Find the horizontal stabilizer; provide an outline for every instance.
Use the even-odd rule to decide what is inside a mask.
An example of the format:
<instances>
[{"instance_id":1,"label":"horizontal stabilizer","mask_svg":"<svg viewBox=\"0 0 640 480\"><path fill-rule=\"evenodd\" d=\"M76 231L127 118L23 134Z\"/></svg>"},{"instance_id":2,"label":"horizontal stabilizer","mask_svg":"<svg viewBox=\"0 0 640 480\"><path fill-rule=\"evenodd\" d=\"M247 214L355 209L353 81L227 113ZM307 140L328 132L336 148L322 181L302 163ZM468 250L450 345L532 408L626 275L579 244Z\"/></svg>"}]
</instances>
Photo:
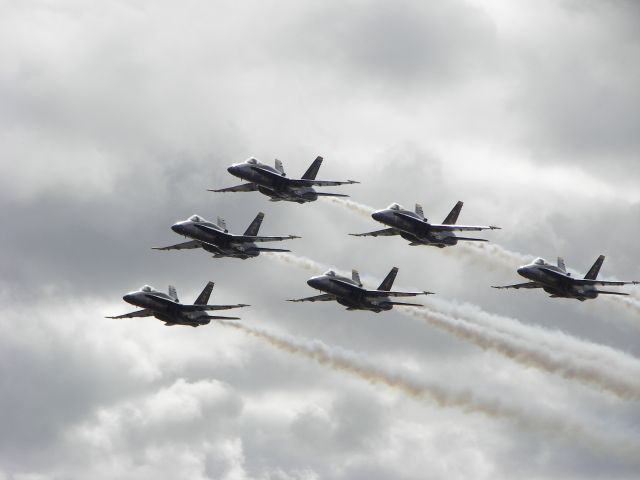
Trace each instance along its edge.
<instances>
[{"instance_id":1,"label":"horizontal stabilizer","mask_svg":"<svg viewBox=\"0 0 640 480\"><path fill-rule=\"evenodd\" d=\"M627 296L630 294L621 292L606 291L596 290L597 293L600 294L619 295L623 296Z\"/></svg>"},{"instance_id":2,"label":"horizontal stabilizer","mask_svg":"<svg viewBox=\"0 0 640 480\"><path fill-rule=\"evenodd\" d=\"M331 193L319 192L315 192L317 196L334 197L349 197L349 195L343 194Z\"/></svg>"},{"instance_id":3,"label":"horizontal stabilizer","mask_svg":"<svg viewBox=\"0 0 640 480\"><path fill-rule=\"evenodd\" d=\"M291 250L285 249L274 248L262 247L258 247L254 250L261 252L291 252Z\"/></svg>"},{"instance_id":4,"label":"horizontal stabilizer","mask_svg":"<svg viewBox=\"0 0 640 480\"><path fill-rule=\"evenodd\" d=\"M411 306L422 307L425 305L421 304L404 302L388 301L390 302L384 302L388 305L392 305Z\"/></svg>"},{"instance_id":5,"label":"horizontal stabilizer","mask_svg":"<svg viewBox=\"0 0 640 480\"><path fill-rule=\"evenodd\" d=\"M241 318L239 317L218 316L217 316L204 316L198 318L204 318L210 320L241 320Z\"/></svg>"},{"instance_id":6,"label":"horizontal stabilizer","mask_svg":"<svg viewBox=\"0 0 640 480\"><path fill-rule=\"evenodd\" d=\"M475 241L488 242L488 240L486 239L473 238L463 237L456 236L455 238L458 240L467 241Z\"/></svg>"}]
</instances>

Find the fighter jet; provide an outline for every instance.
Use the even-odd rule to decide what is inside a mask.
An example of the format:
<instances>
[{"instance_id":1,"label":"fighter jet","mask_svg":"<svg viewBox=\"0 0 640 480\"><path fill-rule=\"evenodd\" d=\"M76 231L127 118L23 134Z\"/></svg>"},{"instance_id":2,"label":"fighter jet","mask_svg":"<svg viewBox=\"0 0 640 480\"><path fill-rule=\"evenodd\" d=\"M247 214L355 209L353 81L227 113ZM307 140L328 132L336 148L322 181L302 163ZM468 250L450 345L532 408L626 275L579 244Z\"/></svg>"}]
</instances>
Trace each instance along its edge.
<instances>
[{"instance_id":1,"label":"fighter jet","mask_svg":"<svg viewBox=\"0 0 640 480\"><path fill-rule=\"evenodd\" d=\"M231 174L249 183L221 189L211 189L207 191L220 192L241 192L258 191L270 197L270 201L287 201L296 202L300 204L317 200L318 196L348 197L348 195L332 193L317 192L311 187L318 186L331 186L360 183L354 180L340 181L331 181L315 180L323 159L322 156L318 156L300 179L287 178L281 161L276 158L274 168L260 162L253 157L248 159L244 162L231 165L227 170Z\"/></svg>"},{"instance_id":2,"label":"fighter jet","mask_svg":"<svg viewBox=\"0 0 640 480\"><path fill-rule=\"evenodd\" d=\"M262 252L290 252L290 250L255 246L257 242L279 241L300 238L294 235L282 236L258 236L258 232L265 214L260 211L242 235L236 235L229 233L224 219L218 216L217 225L195 214L186 220L178 222L171 227L174 232L192 239L191 241L165 247L151 247L156 250L176 250L201 248L213 254L214 258L228 257L244 259L258 256Z\"/></svg>"},{"instance_id":3,"label":"fighter jet","mask_svg":"<svg viewBox=\"0 0 640 480\"><path fill-rule=\"evenodd\" d=\"M492 230L501 228L494 226L473 226L455 225L464 202L458 201L454 207L441 224L430 224L424 216L422 206L416 203L414 212L407 210L395 202L385 209L379 210L372 213L372 218L379 222L389 226L390 228L369 232L349 235L356 236L388 236L399 235L410 242L410 246L427 245L442 248L455 245L460 241L488 241L483 239L456 236L454 231L471 231Z\"/></svg>"},{"instance_id":4,"label":"fighter jet","mask_svg":"<svg viewBox=\"0 0 640 480\"><path fill-rule=\"evenodd\" d=\"M376 290L369 290L363 287L357 270L352 270L352 279L341 276L330 270L321 275L310 278L306 283L310 286L325 293L315 296L298 299L287 300L293 302L336 301L348 310L366 310L378 313L384 310L391 310L394 305L423 306L420 304L400 302L391 300L391 297L406 297L431 294L433 292L408 292L390 291L398 271L398 267L393 267L381 284Z\"/></svg>"},{"instance_id":5,"label":"fighter jet","mask_svg":"<svg viewBox=\"0 0 640 480\"><path fill-rule=\"evenodd\" d=\"M250 306L245 304L227 305L207 305L214 285L210 280L192 305L179 303L175 287L169 285L168 294L159 291L148 285L143 286L140 290L131 292L123 296L123 300L133 305L144 308L133 312L117 316L109 316L105 318L115 319L152 316L164 322L166 326L181 325L186 325L194 327L209 324L212 319L236 320L240 317L213 316L207 315L205 311L230 309Z\"/></svg>"},{"instance_id":6,"label":"fighter jet","mask_svg":"<svg viewBox=\"0 0 640 480\"><path fill-rule=\"evenodd\" d=\"M557 266L547 263L543 258L538 258L530 264L522 266L517 269L517 273L531 281L519 284L491 287L499 289L532 289L541 288L553 298L572 298L582 301L596 298L599 294L620 295L628 295L627 293L597 290L596 286L636 284L640 283L636 281L605 281L596 279L605 257L600 255L583 279L573 277L566 269L564 259L558 256Z\"/></svg>"}]
</instances>

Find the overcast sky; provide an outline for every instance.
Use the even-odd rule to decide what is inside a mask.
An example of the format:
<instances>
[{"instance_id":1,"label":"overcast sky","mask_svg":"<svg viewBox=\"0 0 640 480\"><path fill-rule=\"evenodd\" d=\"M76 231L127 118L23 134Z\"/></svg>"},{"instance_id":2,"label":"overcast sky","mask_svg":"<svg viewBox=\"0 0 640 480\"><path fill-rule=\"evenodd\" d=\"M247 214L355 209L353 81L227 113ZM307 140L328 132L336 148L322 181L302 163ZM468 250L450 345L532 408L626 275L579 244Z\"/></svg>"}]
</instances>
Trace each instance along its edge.
<instances>
[{"instance_id":1,"label":"overcast sky","mask_svg":"<svg viewBox=\"0 0 640 480\"><path fill-rule=\"evenodd\" d=\"M606 255L602 276L640 280L640 94L640 9L636 1L520 0L380 1L157 1L0 0L0 249L0 480L78 479L497 479L638 478L640 443L640 292L627 304L604 298L586 302L547 298L541 291L497 291L488 286L518 282L519 258L564 256L569 267L584 274L599 254ZM214 194L205 190L239 184L225 168L252 155L269 164L279 157L289 176L300 176L318 154L325 158L318 179L358 179L362 184L327 188L373 208L421 203L428 219L441 222L457 200L465 201L460 223L501 225L484 236L515 255L410 246L399 238L355 238L345 234L381 228L370 217L326 200L307 204L272 203L257 193ZM435 291L428 305L447 317L440 325L398 312L348 312L335 303L290 304L283 299L314 295L304 281L325 266L358 270L371 288L394 266L400 267L397 286ZM224 325L168 328L152 318L109 320L103 317L133 311L120 297L146 283L163 290L174 283L182 300L192 302L208 280L216 281L212 303L251 303L242 313L243 323L300 346L296 354ZM252 260L214 259L204 251L160 252L149 249L182 241L168 227L195 213L210 219L224 216L231 231L244 230L259 210L265 212L261 234L303 236L285 246L321 265L313 268L265 255ZM320 363L303 355L312 342L334 360ZM444 397L409 394L397 378ZM363 380L364 371L386 378L386 385ZM359 363L361 372L335 366L340 361Z\"/></svg>"}]
</instances>

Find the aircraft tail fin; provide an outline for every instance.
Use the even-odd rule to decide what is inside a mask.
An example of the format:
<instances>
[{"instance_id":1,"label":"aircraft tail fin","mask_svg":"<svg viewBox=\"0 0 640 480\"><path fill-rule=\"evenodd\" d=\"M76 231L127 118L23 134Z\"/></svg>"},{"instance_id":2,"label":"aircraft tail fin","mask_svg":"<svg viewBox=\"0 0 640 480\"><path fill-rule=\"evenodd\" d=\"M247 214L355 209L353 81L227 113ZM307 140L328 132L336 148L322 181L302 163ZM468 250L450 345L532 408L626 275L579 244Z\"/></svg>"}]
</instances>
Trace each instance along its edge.
<instances>
[{"instance_id":1,"label":"aircraft tail fin","mask_svg":"<svg viewBox=\"0 0 640 480\"><path fill-rule=\"evenodd\" d=\"M196 299L194 303L194 305L207 305L215 282L209 281Z\"/></svg>"},{"instance_id":2,"label":"aircraft tail fin","mask_svg":"<svg viewBox=\"0 0 640 480\"><path fill-rule=\"evenodd\" d=\"M393 267L382 282L378 288L378 290L385 291L390 291L395 280L396 276L398 272L398 268L397 267Z\"/></svg>"},{"instance_id":3,"label":"aircraft tail fin","mask_svg":"<svg viewBox=\"0 0 640 480\"><path fill-rule=\"evenodd\" d=\"M217 224L225 233L228 232L226 224L226 222L223 217L218 216L217 219Z\"/></svg>"},{"instance_id":4,"label":"aircraft tail fin","mask_svg":"<svg viewBox=\"0 0 640 480\"><path fill-rule=\"evenodd\" d=\"M356 269L352 269L352 280L358 284L360 286L362 286L362 283L360 279L359 273Z\"/></svg>"},{"instance_id":5,"label":"aircraft tail fin","mask_svg":"<svg viewBox=\"0 0 640 480\"><path fill-rule=\"evenodd\" d=\"M264 217L264 213L263 212L259 212L255 218L248 227L244 233L245 236L257 236L262 222Z\"/></svg>"},{"instance_id":6,"label":"aircraft tail fin","mask_svg":"<svg viewBox=\"0 0 640 480\"><path fill-rule=\"evenodd\" d=\"M282 162L278 159L275 159L275 169L283 175L281 176L285 176L285 173Z\"/></svg>"},{"instance_id":7,"label":"aircraft tail fin","mask_svg":"<svg viewBox=\"0 0 640 480\"><path fill-rule=\"evenodd\" d=\"M301 178L307 180L315 180L317 174L322 163L324 157L318 156L304 174Z\"/></svg>"},{"instance_id":8,"label":"aircraft tail fin","mask_svg":"<svg viewBox=\"0 0 640 480\"><path fill-rule=\"evenodd\" d=\"M177 302L179 301L176 289L173 285L169 285L168 288L168 294L171 298Z\"/></svg>"},{"instance_id":9,"label":"aircraft tail fin","mask_svg":"<svg viewBox=\"0 0 640 480\"><path fill-rule=\"evenodd\" d=\"M587 273L584 278L585 279L595 280L604 261L605 257L604 255L600 255Z\"/></svg>"},{"instance_id":10,"label":"aircraft tail fin","mask_svg":"<svg viewBox=\"0 0 640 480\"><path fill-rule=\"evenodd\" d=\"M458 201L456 204L444 220L443 223L445 225L452 225L456 224L459 215L463 205L463 201Z\"/></svg>"},{"instance_id":11,"label":"aircraft tail fin","mask_svg":"<svg viewBox=\"0 0 640 480\"><path fill-rule=\"evenodd\" d=\"M415 206L415 212L420 218L424 219L423 207L420 204L416 203Z\"/></svg>"},{"instance_id":12,"label":"aircraft tail fin","mask_svg":"<svg viewBox=\"0 0 640 480\"><path fill-rule=\"evenodd\" d=\"M557 260L557 264L558 268L565 272L566 272L566 268L564 259L562 257L558 257Z\"/></svg>"}]
</instances>

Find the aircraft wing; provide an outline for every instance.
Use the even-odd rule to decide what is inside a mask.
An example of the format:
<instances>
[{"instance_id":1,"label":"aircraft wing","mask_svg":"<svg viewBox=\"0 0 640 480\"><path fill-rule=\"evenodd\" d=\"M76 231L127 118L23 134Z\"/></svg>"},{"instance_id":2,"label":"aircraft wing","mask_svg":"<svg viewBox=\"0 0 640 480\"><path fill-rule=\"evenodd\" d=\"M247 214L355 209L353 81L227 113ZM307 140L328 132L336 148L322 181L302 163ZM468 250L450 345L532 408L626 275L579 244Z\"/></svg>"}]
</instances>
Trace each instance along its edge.
<instances>
[{"instance_id":1,"label":"aircraft wing","mask_svg":"<svg viewBox=\"0 0 640 480\"><path fill-rule=\"evenodd\" d=\"M239 308L250 306L246 304L237 304L233 305L180 305L180 310L190 312L203 311L226 310L228 309Z\"/></svg>"},{"instance_id":2,"label":"aircraft wing","mask_svg":"<svg viewBox=\"0 0 640 480\"><path fill-rule=\"evenodd\" d=\"M366 290L366 295L373 297L409 297L413 296L433 294L433 292L424 291L418 292L406 292L394 291L372 290Z\"/></svg>"},{"instance_id":3,"label":"aircraft wing","mask_svg":"<svg viewBox=\"0 0 640 480\"><path fill-rule=\"evenodd\" d=\"M525 289L542 288L542 285L541 285L536 282L526 282L524 283L517 284L502 286L492 286L492 288L501 289L519 289L523 288Z\"/></svg>"},{"instance_id":4,"label":"aircraft wing","mask_svg":"<svg viewBox=\"0 0 640 480\"><path fill-rule=\"evenodd\" d=\"M218 316L207 316L203 318L205 318L211 320L240 320L240 317L236 317ZM200 317L198 318L202 318L204 317Z\"/></svg>"},{"instance_id":5,"label":"aircraft wing","mask_svg":"<svg viewBox=\"0 0 640 480\"><path fill-rule=\"evenodd\" d=\"M398 235L399 233L398 231L392 228L388 228L386 229L385 229L369 232L354 234L350 233L349 235L354 236L371 236L375 237L380 236L389 236Z\"/></svg>"},{"instance_id":6,"label":"aircraft wing","mask_svg":"<svg viewBox=\"0 0 640 480\"><path fill-rule=\"evenodd\" d=\"M632 284L635 285L640 284L640 282L636 281L609 281L601 280L579 279L573 279L574 284L579 285L597 285L601 286L614 285L622 286L620 285L628 285Z\"/></svg>"},{"instance_id":7,"label":"aircraft wing","mask_svg":"<svg viewBox=\"0 0 640 480\"><path fill-rule=\"evenodd\" d=\"M330 181L310 179L289 179L288 183L293 186L298 187L326 186L334 186L348 184L356 184L360 182L354 180L338 181Z\"/></svg>"},{"instance_id":8,"label":"aircraft wing","mask_svg":"<svg viewBox=\"0 0 640 480\"><path fill-rule=\"evenodd\" d=\"M474 231L491 230L500 229L500 227L492 226L475 226L455 225L457 224L449 225L435 224L431 224L429 228L433 231Z\"/></svg>"},{"instance_id":9,"label":"aircraft wing","mask_svg":"<svg viewBox=\"0 0 640 480\"><path fill-rule=\"evenodd\" d=\"M159 250L173 250L190 249L201 248L202 242L195 240L190 241L174 245L163 247L152 247L152 249Z\"/></svg>"},{"instance_id":10,"label":"aircraft wing","mask_svg":"<svg viewBox=\"0 0 640 480\"><path fill-rule=\"evenodd\" d=\"M117 316L108 316L104 318L115 319L129 318L140 317L144 317L153 316L153 312L147 309L144 309L140 310L121 315Z\"/></svg>"},{"instance_id":11,"label":"aircraft wing","mask_svg":"<svg viewBox=\"0 0 640 480\"><path fill-rule=\"evenodd\" d=\"M311 302L322 301L328 301L335 300L336 296L329 294L323 294L319 295L308 297L297 299L290 299L286 301L295 302L303 302L307 301Z\"/></svg>"},{"instance_id":12,"label":"aircraft wing","mask_svg":"<svg viewBox=\"0 0 640 480\"><path fill-rule=\"evenodd\" d=\"M233 237L233 241L256 242L260 242L279 241L293 239L302 238L294 235L282 236L249 236L239 235Z\"/></svg>"},{"instance_id":13,"label":"aircraft wing","mask_svg":"<svg viewBox=\"0 0 640 480\"><path fill-rule=\"evenodd\" d=\"M257 191L257 185L253 183L248 183L235 186L219 189L207 189L207 191L216 192L244 192Z\"/></svg>"}]
</instances>

